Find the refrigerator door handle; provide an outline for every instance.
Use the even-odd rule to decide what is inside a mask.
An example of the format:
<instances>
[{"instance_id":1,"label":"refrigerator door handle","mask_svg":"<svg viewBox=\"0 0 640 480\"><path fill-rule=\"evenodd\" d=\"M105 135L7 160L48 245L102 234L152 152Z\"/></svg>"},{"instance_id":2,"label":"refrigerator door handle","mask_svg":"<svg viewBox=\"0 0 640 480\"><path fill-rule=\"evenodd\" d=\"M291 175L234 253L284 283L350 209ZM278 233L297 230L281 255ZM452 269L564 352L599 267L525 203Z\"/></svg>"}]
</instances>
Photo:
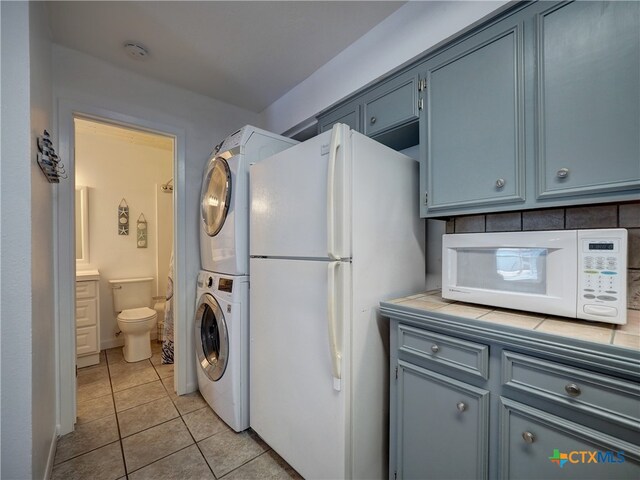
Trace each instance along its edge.
<instances>
[{"instance_id":1,"label":"refrigerator door handle","mask_svg":"<svg viewBox=\"0 0 640 480\"><path fill-rule=\"evenodd\" d=\"M333 260L339 259L340 255L336 253L335 248L335 187L334 189L337 151L341 144L341 125L337 124L333 126L331 135L330 148L328 163L327 186L327 241L328 257Z\"/></svg>"},{"instance_id":2,"label":"refrigerator door handle","mask_svg":"<svg viewBox=\"0 0 640 480\"><path fill-rule=\"evenodd\" d=\"M338 343L338 336L341 329L338 324L342 317L339 311L339 294L336 288L338 273L340 266L340 262L334 261L328 263L328 294L327 298L328 304L328 323L329 343L333 381L333 388L339 392L341 389L341 354Z\"/></svg>"}]
</instances>

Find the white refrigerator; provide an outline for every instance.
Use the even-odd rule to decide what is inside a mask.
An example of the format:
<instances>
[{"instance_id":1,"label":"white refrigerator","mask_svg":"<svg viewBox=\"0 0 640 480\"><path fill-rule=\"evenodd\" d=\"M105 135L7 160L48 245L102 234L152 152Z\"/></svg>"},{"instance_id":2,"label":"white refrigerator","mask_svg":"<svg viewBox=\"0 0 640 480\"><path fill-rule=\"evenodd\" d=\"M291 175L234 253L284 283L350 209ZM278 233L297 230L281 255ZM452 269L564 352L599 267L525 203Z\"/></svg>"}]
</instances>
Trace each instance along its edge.
<instances>
[{"instance_id":1,"label":"white refrigerator","mask_svg":"<svg viewBox=\"0 0 640 480\"><path fill-rule=\"evenodd\" d=\"M418 216L418 162L341 125L250 167L251 185L250 251L250 426L306 479L386 478L388 474L388 323L378 314L379 301L421 291L425 288L424 223Z\"/></svg>"}]
</instances>

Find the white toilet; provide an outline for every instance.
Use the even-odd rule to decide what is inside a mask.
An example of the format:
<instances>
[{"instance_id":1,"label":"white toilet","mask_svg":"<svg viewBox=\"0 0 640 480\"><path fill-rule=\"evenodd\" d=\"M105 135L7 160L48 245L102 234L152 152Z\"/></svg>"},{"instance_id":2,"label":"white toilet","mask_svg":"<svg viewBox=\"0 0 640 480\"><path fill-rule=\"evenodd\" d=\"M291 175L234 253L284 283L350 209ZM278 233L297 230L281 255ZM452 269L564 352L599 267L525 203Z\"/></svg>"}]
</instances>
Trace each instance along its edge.
<instances>
[{"instance_id":1,"label":"white toilet","mask_svg":"<svg viewBox=\"0 0 640 480\"><path fill-rule=\"evenodd\" d=\"M117 321L119 327L124 336L124 344L123 351L124 359L128 362L135 362L151 358L150 332L156 326L157 314L155 310L149 307L152 298L151 293L152 277L110 280L114 310L118 314Z\"/></svg>"}]
</instances>

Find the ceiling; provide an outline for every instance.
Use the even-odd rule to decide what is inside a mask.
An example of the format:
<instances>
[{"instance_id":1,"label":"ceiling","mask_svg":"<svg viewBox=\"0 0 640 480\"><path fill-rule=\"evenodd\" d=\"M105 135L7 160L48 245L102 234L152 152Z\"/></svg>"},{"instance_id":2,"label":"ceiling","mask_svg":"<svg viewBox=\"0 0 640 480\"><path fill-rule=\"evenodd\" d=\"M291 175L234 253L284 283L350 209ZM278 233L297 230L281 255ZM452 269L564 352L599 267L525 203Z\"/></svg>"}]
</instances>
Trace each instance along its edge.
<instances>
[{"instance_id":1,"label":"ceiling","mask_svg":"<svg viewBox=\"0 0 640 480\"><path fill-rule=\"evenodd\" d=\"M121 2L81 1L49 2L53 42L97 57L117 66L259 113L404 4L404 1L183 1L141 1ZM144 59L132 59L123 48L125 42L134 42L145 46L150 54Z\"/></svg>"}]
</instances>

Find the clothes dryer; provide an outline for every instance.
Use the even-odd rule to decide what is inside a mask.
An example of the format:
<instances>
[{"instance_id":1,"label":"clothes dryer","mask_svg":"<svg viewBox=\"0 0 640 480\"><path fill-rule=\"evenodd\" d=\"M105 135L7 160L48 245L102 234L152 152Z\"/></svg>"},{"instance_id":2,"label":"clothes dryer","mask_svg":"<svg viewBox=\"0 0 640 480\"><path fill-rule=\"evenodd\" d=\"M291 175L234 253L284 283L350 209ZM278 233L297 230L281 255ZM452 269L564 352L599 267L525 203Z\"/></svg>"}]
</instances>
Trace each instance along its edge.
<instances>
[{"instance_id":1,"label":"clothes dryer","mask_svg":"<svg viewBox=\"0 0 640 480\"><path fill-rule=\"evenodd\" d=\"M239 432L249 428L249 387L248 382L249 356L248 314L249 276L230 276L201 271L198 276L195 322L195 340L198 384L201 394L217 415L235 431Z\"/></svg>"},{"instance_id":2,"label":"clothes dryer","mask_svg":"<svg viewBox=\"0 0 640 480\"><path fill-rule=\"evenodd\" d=\"M231 275L247 275L249 271L249 165L260 161L299 142L250 126L246 126L228 137L214 149L205 169L201 193L200 248L202 270Z\"/></svg>"}]
</instances>

